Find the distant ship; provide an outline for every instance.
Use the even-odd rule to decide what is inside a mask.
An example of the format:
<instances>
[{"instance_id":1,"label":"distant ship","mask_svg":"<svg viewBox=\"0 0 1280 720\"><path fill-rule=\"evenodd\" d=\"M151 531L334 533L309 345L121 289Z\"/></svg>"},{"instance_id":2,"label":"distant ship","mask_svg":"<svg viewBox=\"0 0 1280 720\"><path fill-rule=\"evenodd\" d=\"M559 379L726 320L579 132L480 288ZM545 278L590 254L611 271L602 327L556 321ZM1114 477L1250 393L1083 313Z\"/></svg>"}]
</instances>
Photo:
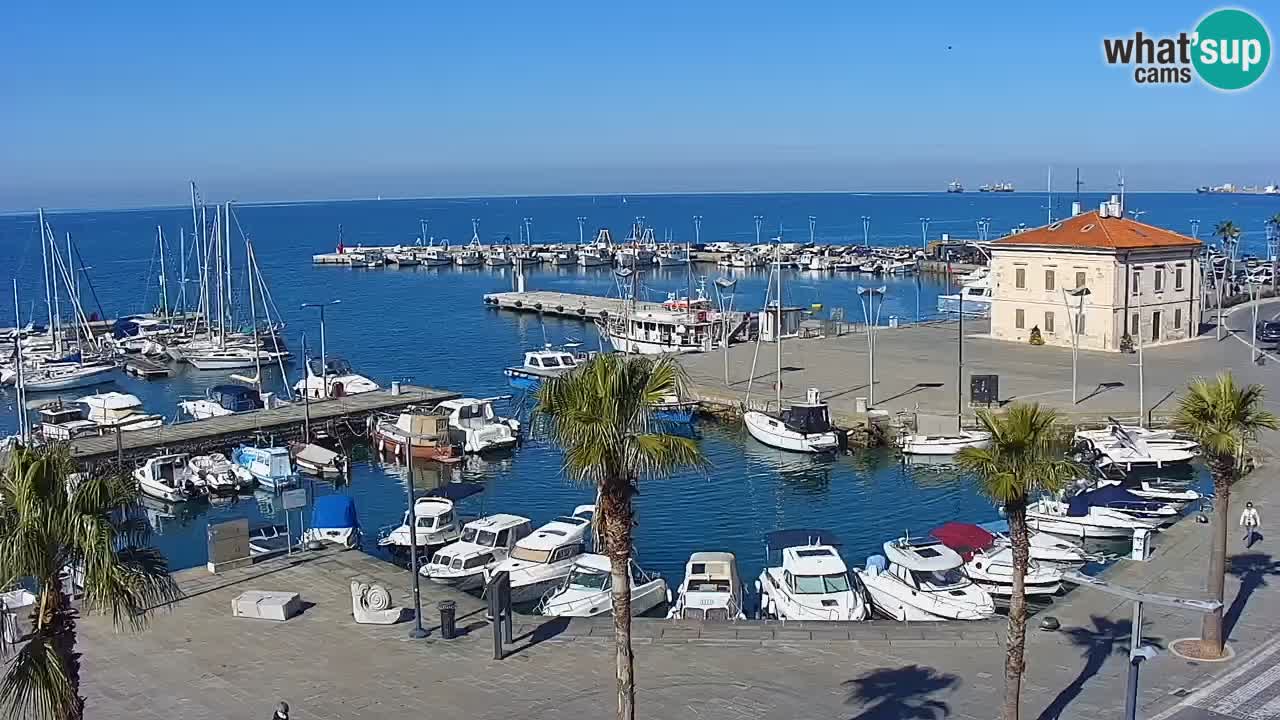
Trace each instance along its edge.
<instances>
[{"instance_id":1,"label":"distant ship","mask_svg":"<svg viewBox=\"0 0 1280 720\"><path fill-rule=\"evenodd\" d=\"M1004 183L986 184L980 186L979 191L982 192L988 192L1011 193L1015 191L1013 183L1005 182Z\"/></svg>"},{"instance_id":2,"label":"distant ship","mask_svg":"<svg viewBox=\"0 0 1280 720\"><path fill-rule=\"evenodd\" d=\"M1201 186L1196 189L1196 193L1207 194L1247 194L1270 195L1280 195L1280 187L1273 183L1263 187L1253 186L1248 186L1238 187L1231 183L1225 183L1225 184L1213 186Z\"/></svg>"},{"instance_id":3,"label":"distant ship","mask_svg":"<svg viewBox=\"0 0 1280 720\"><path fill-rule=\"evenodd\" d=\"M947 193L963 193L964 189L963 185L957 180L950 182L947 189Z\"/></svg>"}]
</instances>

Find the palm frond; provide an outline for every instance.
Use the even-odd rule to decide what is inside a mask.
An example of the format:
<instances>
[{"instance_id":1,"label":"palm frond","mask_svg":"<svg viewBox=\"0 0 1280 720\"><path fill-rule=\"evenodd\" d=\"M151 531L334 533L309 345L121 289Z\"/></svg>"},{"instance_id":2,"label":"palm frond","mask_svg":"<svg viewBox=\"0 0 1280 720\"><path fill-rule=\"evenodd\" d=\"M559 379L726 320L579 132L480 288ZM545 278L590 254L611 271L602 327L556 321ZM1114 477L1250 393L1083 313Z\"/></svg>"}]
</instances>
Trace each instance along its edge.
<instances>
[{"instance_id":1,"label":"palm frond","mask_svg":"<svg viewBox=\"0 0 1280 720\"><path fill-rule=\"evenodd\" d=\"M1256 441L1260 432L1265 429L1274 430L1280 427L1280 419L1264 407L1265 387L1257 384L1240 387L1229 372L1223 372L1212 380L1201 377L1193 378L1188 385L1187 391L1179 400L1171 426L1195 439L1207 455L1236 460L1247 446Z\"/></svg>"},{"instance_id":2,"label":"palm frond","mask_svg":"<svg viewBox=\"0 0 1280 720\"><path fill-rule=\"evenodd\" d=\"M65 663L65 658L58 652L55 638L45 633L36 633L16 654L9 662L4 675L0 680L0 715L6 718L29 718L33 720L60 720L79 716L80 702L76 686Z\"/></svg>"},{"instance_id":3,"label":"palm frond","mask_svg":"<svg viewBox=\"0 0 1280 720\"><path fill-rule=\"evenodd\" d=\"M985 410L978 413L980 427L991 434L991 442L988 448L966 448L956 455L956 465L976 477L981 492L994 501L1006 505L1024 503L1035 492L1051 492L1062 488L1083 475L1083 468L1065 458L1065 444L1057 427L1057 414L1036 404L1017 403L1000 415Z\"/></svg>"}]
</instances>

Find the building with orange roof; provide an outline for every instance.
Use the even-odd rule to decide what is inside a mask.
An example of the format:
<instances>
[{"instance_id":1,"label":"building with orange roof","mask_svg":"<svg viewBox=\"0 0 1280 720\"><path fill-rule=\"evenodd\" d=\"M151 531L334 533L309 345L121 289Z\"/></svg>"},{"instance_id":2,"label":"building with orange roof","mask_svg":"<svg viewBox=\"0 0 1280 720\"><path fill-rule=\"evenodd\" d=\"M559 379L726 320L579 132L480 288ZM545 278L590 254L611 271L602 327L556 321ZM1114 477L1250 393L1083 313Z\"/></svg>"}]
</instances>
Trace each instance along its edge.
<instances>
[{"instance_id":1,"label":"building with orange roof","mask_svg":"<svg viewBox=\"0 0 1280 720\"><path fill-rule=\"evenodd\" d=\"M1201 318L1202 277L1200 267L1200 240L1124 217L1122 202L1114 196L1095 211L1080 214L1046 226L1018 232L995 241L991 246L991 337L1027 343L1036 328L1047 345L1073 346L1073 327L1081 349L1119 351L1129 344L1155 345L1191 339L1198 335Z\"/></svg>"}]
</instances>

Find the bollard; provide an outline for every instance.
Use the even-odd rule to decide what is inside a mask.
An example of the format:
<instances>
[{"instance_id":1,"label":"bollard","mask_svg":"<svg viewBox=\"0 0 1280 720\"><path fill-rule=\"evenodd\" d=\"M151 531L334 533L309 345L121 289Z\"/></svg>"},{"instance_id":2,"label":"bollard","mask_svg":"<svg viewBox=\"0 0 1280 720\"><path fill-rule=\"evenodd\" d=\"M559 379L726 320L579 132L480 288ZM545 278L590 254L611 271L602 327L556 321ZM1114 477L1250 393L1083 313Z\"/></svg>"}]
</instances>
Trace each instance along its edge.
<instances>
[{"instance_id":1,"label":"bollard","mask_svg":"<svg viewBox=\"0 0 1280 720\"><path fill-rule=\"evenodd\" d=\"M443 639L448 640L454 639L456 635L456 604L454 601L447 600L436 603L440 614L440 621L441 635Z\"/></svg>"}]
</instances>

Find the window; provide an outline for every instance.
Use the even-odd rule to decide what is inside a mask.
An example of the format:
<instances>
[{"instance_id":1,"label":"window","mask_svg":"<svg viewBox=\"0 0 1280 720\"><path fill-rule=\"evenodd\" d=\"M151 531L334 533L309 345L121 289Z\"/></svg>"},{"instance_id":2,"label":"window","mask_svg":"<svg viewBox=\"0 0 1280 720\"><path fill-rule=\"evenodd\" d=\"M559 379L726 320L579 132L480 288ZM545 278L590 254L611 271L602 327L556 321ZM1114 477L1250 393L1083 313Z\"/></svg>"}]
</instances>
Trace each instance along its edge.
<instances>
[{"instance_id":1,"label":"window","mask_svg":"<svg viewBox=\"0 0 1280 720\"><path fill-rule=\"evenodd\" d=\"M469 558L465 562L465 569L473 569L484 566L493 561L493 557L492 553L485 553Z\"/></svg>"},{"instance_id":2,"label":"window","mask_svg":"<svg viewBox=\"0 0 1280 720\"><path fill-rule=\"evenodd\" d=\"M848 576L842 572L828 575L815 576L798 575L792 577L794 591L798 594L825 594L847 592L850 588Z\"/></svg>"},{"instance_id":3,"label":"window","mask_svg":"<svg viewBox=\"0 0 1280 720\"><path fill-rule=\"evenodd\" d=\"M1026 289L1026 268L1020 267L1015 269L1015 287L1018 289Z\"/></svg>"},{"instance_id":4,"label":"window","mask_svg":"<svg viewBox=\"0 0 1280 720\"><path fill-rule=\"evenodd\" d=\"M1182 311L1179 307L1174 312L1174 317L1173 326L1175 330L1181 329Z\"/></svg>"},{"instance_id":5,"label":"window","mask_svg":"<svg viewBox=\"0 0 1280 720\"><path fill-rule=\"evenodd\" d=\"M1158 342L1161 338L1161 329L1162 311L1154 311L1152 314L1153 319L1151 333L1151 342Z\"/></svg>"},{"instance_id":6,"label":"window","mask_svg":"<svg viewBox=\"0 0 1280 720\"><path fill-rule=\"evenodd\" d=\"M1023 309L1019 308L1015 310L1015 327L1018 329L1023 329L1025 325L1025 314Z\"/></svg>"},{"instance_id":7,"label":"window","mask_svg":"<svg viewBox=\"0 0 1280 720\"><path fill-rule=\"evenodd\" d=\"M497 537L495 547L508 547L510 536L510 529L504 529L497 534Z\"/></svg>"},{"instance_id":8,"label":"window","mask_svg":"<svg viewBox=\"0 0 1280 720\"><path fill-rule=\"evenodd\" d=\"M1085 287L1086 281L1086 272L1077 270L1075 274L1075 287L1080 288Z\"/></svg>"},{"instance_id":9,"label":"window","mask_svg":"<svg viewBox=\"0 0 1280 720\"><path fill-rule=\"evenodd\" d=\"M1045 270L1045 291L1053 291L1055 288L1055 270Z\"/></svg>"},{"instance_id":10,"label":"window","mask_svg":"<svg viewBox=\"0 0 1280 720\"><path fill-rule=\"evenodd\" d=\"M1174 287L1175 291L1181 291L1184 287L1184 269L1178 266L1175 270Z\"/></svg>"},{"instance_id":11,"label":"window","mask_svg":"<svg viewBox=\"0 0 1280 720\"><path fill-rule=\"evenodd\" d=\"M1140 323L1140 319L1138 313L1133 313L1131 320L1130 330L1129 334L1132 336L1137 336L1139 332Z\"/></svg>"},{"instance_id":12,"label":"window","mask_svg":"<svg viewBox=\"0 0 1280 720\"><path fill-rule=\"evenodd\" d=\"M1164 281L1164 267L1156 267L1154 274L1154 289L1157 293L1163 291Z\"/></svg>"},{"instance_id":13,"label":"window","mask_svg":"<svg viewBox=\"0 0 1280 720\"><path fill-rule=\"evenodd\" d=\"M1139 294L1140 267L1134 267L1131 276L1131 281L1132 285L1131 290L1131 294Z\"/></svg>"},{"instance_id":14,"label":"window","mask_svg":"<svg viewBox=\"0 0 1280 720\"><path fill-rule=\"evenodd\" d=\"M1054 312L1050 311L1046 311L1044 317L1045 331L1049 333L1055 332L1054 316Z\"/></svg>"}]
</instances>

